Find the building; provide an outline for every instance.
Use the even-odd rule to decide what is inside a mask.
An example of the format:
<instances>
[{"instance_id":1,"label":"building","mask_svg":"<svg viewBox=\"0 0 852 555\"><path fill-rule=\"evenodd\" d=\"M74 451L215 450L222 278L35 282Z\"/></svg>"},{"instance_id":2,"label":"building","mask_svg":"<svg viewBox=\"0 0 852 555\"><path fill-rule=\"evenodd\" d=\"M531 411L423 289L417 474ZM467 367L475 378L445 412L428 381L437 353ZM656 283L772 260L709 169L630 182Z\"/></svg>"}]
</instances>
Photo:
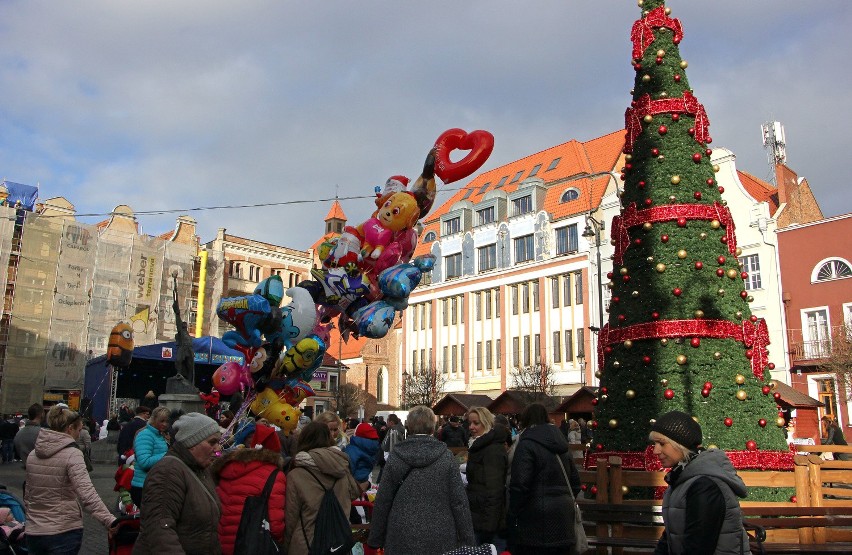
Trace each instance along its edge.
<instances>
[{"instance_id":1,"label":"building","mask_svg":"<svg viewBox=\"0 0 852 555\"><path fill-rule=\"evenodd\" d=\"M848 379L839 379L838 373L848 377L852 367L852 352L849 339L852 328L852 248L847 238L852 234L852 213L839 216L790 225L777 230L782 286L782 297L785 309L792 385L797 390L821 402L818 412L819 417L827 416L840 424L847 438L852 439L850 416L852 412L852 393ZM823 427L817 435L825 437L826 433Z\"/></svg>"}]
</instances>

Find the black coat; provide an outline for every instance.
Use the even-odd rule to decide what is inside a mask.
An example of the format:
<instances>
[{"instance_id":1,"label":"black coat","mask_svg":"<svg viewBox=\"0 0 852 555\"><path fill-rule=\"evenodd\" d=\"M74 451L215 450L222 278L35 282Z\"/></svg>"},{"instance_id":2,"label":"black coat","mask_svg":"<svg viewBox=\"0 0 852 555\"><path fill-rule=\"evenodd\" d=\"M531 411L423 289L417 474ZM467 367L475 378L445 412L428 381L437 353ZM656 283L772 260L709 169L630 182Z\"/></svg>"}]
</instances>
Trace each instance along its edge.
<instances>
[{"instance_id":1,"label":"black coat","mask_svg":"<svg viewBox=\"0 0 852 555\"><path fill-rule=\"evenodd\" d=\"M496 427L472 443L469 449L466 467L467 485L467 494L473 520L474 530L478 533L490 534L498 531L501 527L505 506L505 484L508 464L505 444L507 433L506 428Z\"/></svg>"},{"instance_id":2,"label":"black coat","mask_svg":"<svg viewBox=\"0 0 852 555\"><path fill-rule=\"evenodd\" d=\"M569 451L569 444L558 428L548 423L527 428L519 437L512 462L507 523L510 545L520 545L546 547L572 546L575 541L573 528L575 505L557 456L561 459L570 483L570 491L575 495L580 491L580 478Z\"/></svg>"},{"instance_id":3,"label":"black coat","mask_svg":"<svg viewBox=\"0 0 852 555\"><path fill-rule=\"evenodd\" d=\"M454 427L450 424L446 424L441 431L441 440L449 447L463 447L467 445L468 436L466 430L461 425Z\"/></svg>"}]
</instances>

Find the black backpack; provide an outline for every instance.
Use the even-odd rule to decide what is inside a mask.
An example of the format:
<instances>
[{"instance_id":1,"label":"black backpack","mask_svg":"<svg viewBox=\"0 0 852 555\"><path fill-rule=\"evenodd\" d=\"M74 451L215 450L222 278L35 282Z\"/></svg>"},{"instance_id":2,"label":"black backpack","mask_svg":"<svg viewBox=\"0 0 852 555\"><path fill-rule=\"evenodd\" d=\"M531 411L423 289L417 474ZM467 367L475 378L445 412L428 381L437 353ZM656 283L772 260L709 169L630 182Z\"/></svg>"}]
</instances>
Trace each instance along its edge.
<instances>
[{"instance_id":1,"label":"black backpack","mask_svg":"<svg viewBox=\"0 0 852 555\"><path fill-rule=\"evenodd\" d=\"M302 531L306 542L309 546L309 555L333 555L350 554L355 542L348 517L344 512L332 488L326 488L313 472L306 470L317 482L324 491L324 494L318 509L314 526L313 541L309 543L304 526L304 521L302 521Z\"/></svg>"},{"instance_id":2,"label":"black backpack","mask_svg":"<svg viewBox=\"0 0 852 555\"><path fill-rule=\"evenodd\" d=\"M260 496L246 497L234 545L234 555L273 555L281 552L271 533L268 510L268 501L279 470L275 469L270 475Z\"/></svg>"}]
</instances>

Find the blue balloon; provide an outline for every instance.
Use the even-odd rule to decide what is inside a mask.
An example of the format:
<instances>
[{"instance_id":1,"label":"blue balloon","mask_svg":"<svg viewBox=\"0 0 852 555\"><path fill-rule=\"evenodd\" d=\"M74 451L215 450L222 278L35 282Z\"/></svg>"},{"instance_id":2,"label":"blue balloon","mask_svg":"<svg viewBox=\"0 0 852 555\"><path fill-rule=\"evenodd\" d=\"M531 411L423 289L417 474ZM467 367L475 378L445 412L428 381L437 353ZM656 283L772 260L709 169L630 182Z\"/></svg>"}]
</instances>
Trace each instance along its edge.
<instances>
[{"instance_id":1,"label":"blue balloon","mask_svg":"<svg viewBox=\"0 0 852 555\"><path fill-rule=\"evenodd\" d=\"M379 300L371 303L353 313L352 317L354 326L358 335L370 338L380 338L386 335L393 325L395 317L396 311L394 307L383 300Z\"/></svg>"}]
</instances>

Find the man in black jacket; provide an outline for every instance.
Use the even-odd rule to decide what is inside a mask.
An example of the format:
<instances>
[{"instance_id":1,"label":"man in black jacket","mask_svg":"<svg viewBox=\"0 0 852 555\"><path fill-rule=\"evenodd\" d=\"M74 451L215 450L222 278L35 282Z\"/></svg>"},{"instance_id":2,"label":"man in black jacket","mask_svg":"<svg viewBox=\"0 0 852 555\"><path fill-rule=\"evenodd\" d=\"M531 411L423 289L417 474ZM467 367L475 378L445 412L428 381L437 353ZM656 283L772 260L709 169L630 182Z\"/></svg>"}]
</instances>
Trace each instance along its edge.
<instances>
[{"instance_id":1,"label":"man in black jacket","mask_svg":"<svg viewBox=\"0 0 852 555\"><path fill-rule=\"evenodd\" d=\"M124 462L121 458L128 450L132 448L134 439L137 432L146 426L151 413L151 408L144 406L139 406L136 410L136 415L132 420L123 426L120 432L117 444L118 462L120 467Z\"/></svg>"},{"instance_id":2,"label":"man in black jacket","mask_svg":"<svg viewBox=\"0 0 852 555\"><path fill-rule=\"evenodd\" d=\"M441 439L448 447L467 447L468 439L467 431L461 425L461 419L457 416L451 416L448 424L445 425L442 430Z\"/></svg>"}]
</instances>

